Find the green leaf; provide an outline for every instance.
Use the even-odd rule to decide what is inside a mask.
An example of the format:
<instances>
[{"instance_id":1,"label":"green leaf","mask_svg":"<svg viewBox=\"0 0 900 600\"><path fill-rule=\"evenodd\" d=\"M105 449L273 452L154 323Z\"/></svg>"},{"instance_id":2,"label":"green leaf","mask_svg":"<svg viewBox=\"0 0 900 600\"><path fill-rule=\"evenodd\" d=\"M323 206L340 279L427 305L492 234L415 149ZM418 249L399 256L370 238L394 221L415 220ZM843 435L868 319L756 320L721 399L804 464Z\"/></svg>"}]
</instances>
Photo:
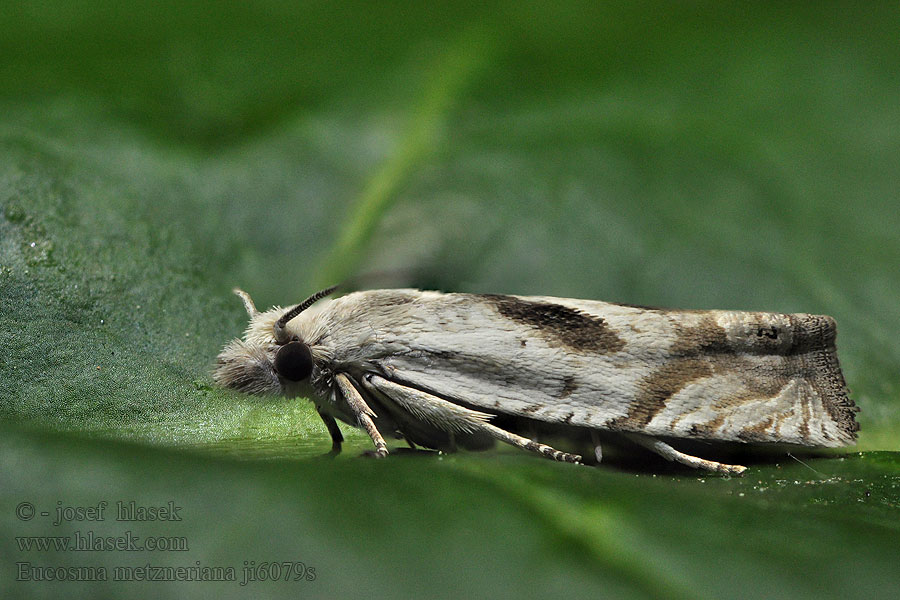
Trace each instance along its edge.
<instances>
[{"instance_id":1,"label":"green leaf","mask_svg":"<svg viewBox=\"0 0 900 600\"><path fill-rule=\"evenodd\" d=\"M884 597L896 590L900 512L900 312L896 311L900 256L900 127L896 5L869 5L864 13L841 6L598 4L279 4L55 2L5 7L0 66L0 437L1 597L571 596L724 598ZM229 289L240 285L262 306L296 303L319 287L346 280L369 287L414 286L460 291L554 295L677 307L824 313L837 318L842 365L860 412L860 447L846 455L748 454L745 477L725 479L674 468L638 449L624 450L598 469L553 463L504 448L479 454L394 456L381 462L357 457L371 446L364 434L346 428L347 450L335 460L316 459L331 443L308 401L244 397L213 387L209 373L219 349L246 326L246 314ZM190 545L182 552L24 550L21 536L69 536L77 532L99 536L175 536ZM238 582L112 581L115 567L198 567L233 567ZM180 505L182 521L117 522L111 512L119 500L145 506ZM106 567L110 581L16 581L35 567ZM240 583L245 565L304 562L303 580ZM95 506L108 502L105 520L52 522L57 508ZM30 520L15 511L25 502L38 512Z\"/></svg>"}]
</instances>

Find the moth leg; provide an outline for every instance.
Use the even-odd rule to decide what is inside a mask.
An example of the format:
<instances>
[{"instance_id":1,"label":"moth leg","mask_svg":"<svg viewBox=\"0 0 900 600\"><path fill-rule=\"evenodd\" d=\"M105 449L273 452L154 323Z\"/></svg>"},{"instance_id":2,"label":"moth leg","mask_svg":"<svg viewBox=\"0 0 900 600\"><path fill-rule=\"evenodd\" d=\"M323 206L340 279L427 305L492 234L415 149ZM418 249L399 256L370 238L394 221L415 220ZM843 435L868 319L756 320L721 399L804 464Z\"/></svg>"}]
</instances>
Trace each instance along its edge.
<instances>
[{"instance_id":1,"label":"moth leg","mask_svg":"<svg viewBox=\"0 0 900 600\"><path fill-rule=\"evenodd\" d=\"M317 412L323 421L329 433L332 440L332 448L328 455L335 456L341 452L342 446L344 439L340 430L334 418L329 414L324 412L317 407Z\"/></svg>"},{"instance_id":2,"label":"moth leg","mask_svg":"<svg viewBox=\"0 0 900 600\"><path fill-rule=\"evenodd\" d=\"M602 447L600 443L598 434L595 430L591 430L591 435L592 441L594 448L594 453L596 460L598 464L602 462Z\"/></svg>"},{"instance_id":3,"label":"moth leg","mask_svg":"<svg viewBox=\"0 0 900 600\"><path fill-rule=\"evenodd\" d=\"M703 469L720 473L732 475L740 475L746 470L745 466L727 464L700 458L680 452L668 444L658 439L638 434L626 434L627 437L642 446L662 456L668 460L677 462L695 468Z\"/></svg>"},{"instance_id":4,"label":"moth leg","mask_svg":"<svg viewBox=\"0 0 900 600\"><path fill-rule=\"evenodd\" d=\"M552 459L564 462L581 463L581 456L560 451L551 447L501 429L487 422L493 415L472 410L414 388L407 387L370 373L362 383L387 397L412 416L449 433L452 439L453 433L484 433L496 439L520 448L539 453Z\"/></svg>"},{"instance_id":5,"label":"moth leg","mask_svg":"<svg viewBox=\"0 0 900 600\"><path fill-rule=\"evenodd\" d=\"M501 441L523 449L539 453L551 459L563 462L578 463L582 463L582 458L580 455L572 454L557 450L549 446L515 434L499 428L486 422L483 431Z\"/></svg>"},{"instance_id":6,"label":"moth leg","mask_svg":"<svg viewBox=\"0 0 900 600\"><path fill-rule=\"evenodd\" d=\"M376 415L366 403L363 398L347 376L339 372L334 378L344 398L360 424L366 431L372 440L375 446L375 456L380 458L386 456L388 452L386 444L383 438L375 426L372 417Z\"/></svg>"}]
</instances>

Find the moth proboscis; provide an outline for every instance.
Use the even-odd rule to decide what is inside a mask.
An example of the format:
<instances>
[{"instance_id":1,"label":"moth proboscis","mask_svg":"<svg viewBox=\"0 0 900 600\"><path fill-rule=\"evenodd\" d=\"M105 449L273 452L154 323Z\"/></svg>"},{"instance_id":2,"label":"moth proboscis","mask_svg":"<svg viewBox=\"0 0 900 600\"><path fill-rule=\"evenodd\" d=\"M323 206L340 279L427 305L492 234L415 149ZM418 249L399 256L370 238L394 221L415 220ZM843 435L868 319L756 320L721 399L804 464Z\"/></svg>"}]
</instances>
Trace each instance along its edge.
<instances>
[{"instance_id":1,"label":"moth proboscis","mask_svg":"<svg viewBox=\"0 0 900 600\"><path fill-rule=\"evenodd\" d=\"M242 340L232 340L219 355L214 377L220 385L252 394L311 398L331 437L333 454L340 452L343 438L336 419L365 430L373 441L377 457L389 453L383 435L404 439L410 444L446 451L487 448L497 440L565 462L581 462L581 457L524 437L516 424L539 423L563 439L613 431L675 462L727 474L741 474L746 467L708 460L680 452L669 443L680 439L822 447L853 445L858 425L836 354L834 319L822 315L706 310L669 310L567 298L452 293L399 289L361 291L322 301L335 289L329 287L288 310L278 307L259 313L247 293L237 290L251 319ZM494 419L513 424L505 429L492 424Z\"/></svg>"}]
</instances>

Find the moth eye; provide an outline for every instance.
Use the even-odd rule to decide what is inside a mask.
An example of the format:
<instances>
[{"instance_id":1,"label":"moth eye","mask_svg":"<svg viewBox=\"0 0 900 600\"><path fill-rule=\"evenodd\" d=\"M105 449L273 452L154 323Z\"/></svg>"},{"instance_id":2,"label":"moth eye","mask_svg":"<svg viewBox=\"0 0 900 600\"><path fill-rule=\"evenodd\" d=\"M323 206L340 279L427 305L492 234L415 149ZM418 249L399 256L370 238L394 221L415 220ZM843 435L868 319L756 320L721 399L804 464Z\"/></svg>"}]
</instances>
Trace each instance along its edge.
<instances>
[{"instance_id":1,"label":"moth eye","mask_svg":"<svg viewBox=\"0 0 900 600\"><path fill-rule=\"evenodd\" d=\"M293 382L301 381L309 377L312 371L313 364L311 353L308 346L304 343L295 341L286 344L277 351L274 362L274 366L277 373L286 379Z\"/></svg>"}]
</instances>

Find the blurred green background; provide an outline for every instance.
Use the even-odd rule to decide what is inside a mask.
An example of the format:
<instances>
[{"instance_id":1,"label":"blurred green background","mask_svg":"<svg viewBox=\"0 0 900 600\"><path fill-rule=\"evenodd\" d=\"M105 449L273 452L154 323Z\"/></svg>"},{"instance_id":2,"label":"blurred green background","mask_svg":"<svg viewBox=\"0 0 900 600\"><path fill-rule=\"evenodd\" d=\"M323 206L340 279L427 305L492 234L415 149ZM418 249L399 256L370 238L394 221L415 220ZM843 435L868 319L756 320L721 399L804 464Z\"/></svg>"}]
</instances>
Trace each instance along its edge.
<instances>
[{"instance_id":1,"label":"blurred green background","mask_svg":"<svg viewBox=\"0 0 900 600\"><path fill-rule=\"evenodd\" d=\"M900 312L896 307L900 283L900 56L897 3L751 3L337 3L97 2L0 3L0 597L332 597L336 596L717 598L886 597L900 586ZM838 320L840 356L862 426L858 450L824 457L744 457L751 469L739 480L682 471L644 453L598 469L552 463L502 449L487 453L364 460L365 436L345 428L348 449L334 461L315 460L330 444L309 402L247 398L213 388L209 371L217 353L247 322L231 287L242 286L263 306L294 303L319 287L363 274L369 287L411 286L456 291L553 295L688 308L721 308L831 314ZM17 582L19 564L69 567L153 565L196 566L234 567L239 582ZM181 523L64 522L16 517L22 501L55 515L56 506L93 506L102 500L183 506ZM182 536L191 545L186 552L43 552L19 548L16 536L123 535L128 529L138 536ZM297 560L315 569L315 580L239 583L244 565Z\"/></svg>"}]
</instances>

